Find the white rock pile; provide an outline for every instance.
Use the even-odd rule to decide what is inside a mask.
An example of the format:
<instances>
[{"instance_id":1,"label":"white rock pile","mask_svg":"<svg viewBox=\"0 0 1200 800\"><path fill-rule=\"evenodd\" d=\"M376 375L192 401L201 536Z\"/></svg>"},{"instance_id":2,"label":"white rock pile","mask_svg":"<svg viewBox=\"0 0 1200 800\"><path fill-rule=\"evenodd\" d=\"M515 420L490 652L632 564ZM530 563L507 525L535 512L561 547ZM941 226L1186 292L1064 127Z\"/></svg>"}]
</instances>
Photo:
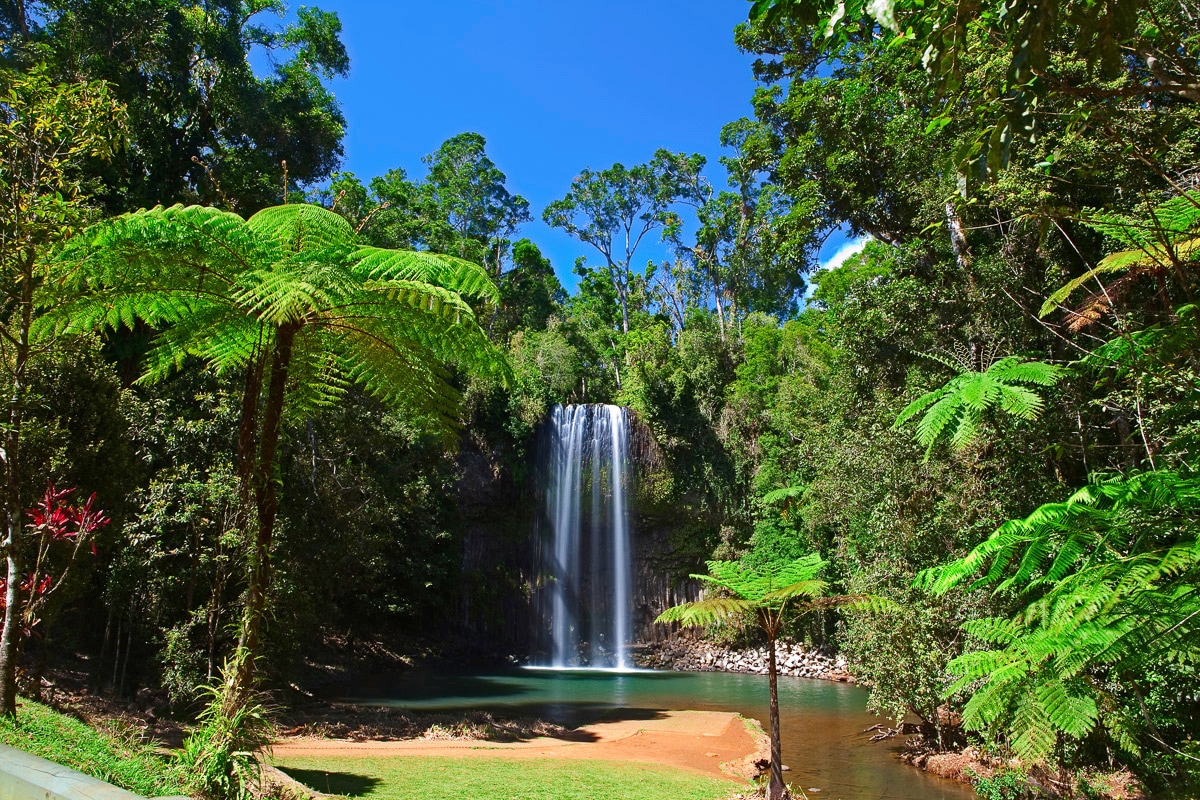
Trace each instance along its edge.
<instances>
[{"instance_id":1,"label":"white rock pile","mask_svg":"<svg viewBox=\"0 0 1200 800\"><path fill-rule=\"evenodd\" d=\"M644 645L634 653L633 659L637 667L683 671L715 671L762 674L768 673L768 653L765 647L755 649L733 650L700 640L679 638L663 642ZM779 641L776 646L776 662L781 675L854 683L856 679L848 672L845 657L829 655L817 649L806 648L803 644Z\"/></svg>"}]
</instances>

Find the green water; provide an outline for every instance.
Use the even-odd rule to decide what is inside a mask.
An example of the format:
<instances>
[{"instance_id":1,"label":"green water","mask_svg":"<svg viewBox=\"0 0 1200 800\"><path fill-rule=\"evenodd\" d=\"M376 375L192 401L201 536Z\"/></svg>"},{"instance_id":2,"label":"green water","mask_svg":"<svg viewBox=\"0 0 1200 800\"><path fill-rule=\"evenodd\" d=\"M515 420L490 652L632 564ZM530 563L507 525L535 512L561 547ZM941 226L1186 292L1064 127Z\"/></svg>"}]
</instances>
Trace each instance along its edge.
<instances>
[{"instance_id":1,"label":"green water","mask_svg":"<svg viewBox=\"0 0 1200 800\"><path fill-rule=\"evenodd\" d=\"M384 705L427 711L483 709L509 715L538 716L576 727L604 716L645 718L659 710L731 710L759 720L767 729L768 687L766 676L720 673L558 671L526 669L487 674L416 671L356 683L354 687L337 693L343 699L365 705ZM975 796L969 787L925 774L898 761L899 740L872 744L863 730L881 721L865 711L866 692L858 687L832 682L785 677L779 679L783 763L792 768L784 777L793 785L821 790L809 800L966 800Z\"/></svg>"}]
</instances>

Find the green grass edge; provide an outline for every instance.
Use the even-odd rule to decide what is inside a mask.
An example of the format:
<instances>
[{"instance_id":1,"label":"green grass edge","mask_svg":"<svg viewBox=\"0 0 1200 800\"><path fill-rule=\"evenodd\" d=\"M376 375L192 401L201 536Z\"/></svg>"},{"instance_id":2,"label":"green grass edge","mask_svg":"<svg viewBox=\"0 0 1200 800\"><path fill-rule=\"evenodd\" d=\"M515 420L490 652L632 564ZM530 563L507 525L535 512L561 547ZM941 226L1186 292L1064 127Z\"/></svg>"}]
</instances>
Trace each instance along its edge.
<instances>
[{"instance_id":1,"label":"green grass edge","mask_svg":"<svg viewBox=\"0 0 1200 800\"><path fill-rule=\"evenodd\" d=\"M190 794L183 772L173 760L156 752L149 746L139 741L135 732L116 723L107 723L103 729L92 728L79 720L32 701L21 700L16 719L0 717L0 742L146 797Z\"/></svg>"}]
</instances>

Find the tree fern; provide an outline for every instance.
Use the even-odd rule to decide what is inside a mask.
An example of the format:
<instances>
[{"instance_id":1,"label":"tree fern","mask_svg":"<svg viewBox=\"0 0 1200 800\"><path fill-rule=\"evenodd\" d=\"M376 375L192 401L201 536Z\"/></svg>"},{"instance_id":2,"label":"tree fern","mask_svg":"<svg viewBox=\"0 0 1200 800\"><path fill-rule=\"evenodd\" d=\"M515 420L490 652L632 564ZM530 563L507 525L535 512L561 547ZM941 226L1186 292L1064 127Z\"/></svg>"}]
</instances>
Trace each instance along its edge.
<instances>
[{"instance_id":1,"label":"tree fern","mask_svg":"<svg viewBox=\"0 0 1200 800\"><path fill-rule=\"evenodd\" d=\"M451 257L362 247L344 218L318 206L299 204L264 209L248 219L210 208L174 206L129 214L92 227L57 254L52 290L60 302L42 321L43 332L78 333L147 324L157 332L145 363L145 380L158 380L197 358L219 373L244 375L243 433L254 430L254 436L239 436L242 497L254 502L254 522L247 509L241 521L254 543L239 650L246 653L236 672L234 691L249 692L270 573L268 560L277 502L274 455L285 413L302 413L337 400L350 384L357 384L387 404L415 412L453 428L459 397L449 380L451 367L507 378L507 362L488 340L468 300L493 303L499 295L482 268Z\"/></svg>"},{"instance_id":2,"label":"tree fern","mask_svg":"<svg viewBox=\"0 0 1200 800\"><path fill-rule=\"evenodd\" d=\"M1048 387L1054 385L1064 372L1061 367L1011 356L997 360L982 370L975 370L965 364L935 356L930 357L956 369L959 373L941 387L923 395L902 410L892 428L898 429L920 415L915 432L916 440L926 447L926 461L938 442L947 438L952 449L963 449L976 439L983 421L990 410L997 407L1011 416L1027 420L1036 419L1043 407L1043 399L1028 386Z\"/></svg>"},{"instance_id":3,"label":"tree fern","mask_svg":"<svg viewBox=\"0 0 1200 800\"><path fill-rule=\"evenodd\" d=\"M1094 282L1098 288L1086 301L1074 309L1071 326L1077 328L1097 319L1101 314L1110 310L1112 301L1126 292L1133 281L1144 275L1155 276L1180 275L1181 266L1200 257L1200 191L1192 190L1176 196L1135 216L1092 209L1084 211L1080 221L1115 241L1122 248L1105 257L1087 272L1073 279L1050 295L1040 309L1040 316L1047 316L1088 283ZM1103 280L1109 276L1120 276L1106 284Z\"/></svg>"},{"instance_id":4,"label":"tree fern","mask_svg":"<svg viewBox=\"0 0 1200 800\"><path fill-rule=\"evenodd\" d=\"M1030 761L1045 759L1060 738L1081 739L1103 726L1116 745L1133 752L1138 724L1114 711L1096 674L1101 671L1135 680L1156 660L1194 661L1200 653L1200 544L1195 536L1200 518L1200 480L1170 470L1098 479L1062 502L1043 505L1023 519L1010 520L963 558L919 575L917 585L940 595L964 584L995 586L996 592L1016 596L1022 605L1012 617L976 620L963 627L986 648L960 656L949 664L955 680L948 693L973 692L964 709L964 725L973 730L1003 730L1018 755Z\"/></svg>"},{"instance_id":5,"label":"tree fern","mask_svg":"<svg viewBox=\"0 0 1200 800\"><path fill-rule=\"evenodd\" d=\"M781 772L775 644L787 613L803 614L819 609L839 607L860 610L883 610L894 607L884 599L865 595L843 596L824 596L829 584L817 577L827 562L814 553L794 560L769 562L755 568L741 561L707 561L708 574L690 576L705 583L715 592L703 599L667 608L655 621L662 623L674 622L692 626L709 626L719 622L753 620L766 636L768 642L770 707L771 769L767 793L769 800L788 797Z\"/></svg>"}]
</instances>

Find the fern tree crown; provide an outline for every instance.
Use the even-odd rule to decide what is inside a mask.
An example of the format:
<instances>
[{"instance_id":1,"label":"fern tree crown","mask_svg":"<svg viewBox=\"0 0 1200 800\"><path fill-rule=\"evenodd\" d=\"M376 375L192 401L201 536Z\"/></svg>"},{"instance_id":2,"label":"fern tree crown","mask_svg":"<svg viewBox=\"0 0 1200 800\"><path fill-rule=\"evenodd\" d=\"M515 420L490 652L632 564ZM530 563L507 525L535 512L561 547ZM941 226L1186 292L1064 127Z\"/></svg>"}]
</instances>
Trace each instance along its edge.
<instances>
[{"instance_id":1,"label":"fern tree crown","mask_svg":"<svg viewBox=\"0 0 1200 800\"><path fill-rule=\"evenodd\" d=\"M231 213L200 206L157 208L125 215L98 226L72 241L57 257L58 278L53 288L65 301L42 320L43 333L70 333L131 327L141 321L158 331L142 380L159 380L194 356L222 374L241 371L268 351L281 329L295 335L291 366L293 398L301 407L335 401L352 382L391 405L410 407L450 423L456 412L457 392L449 385L446 365L505 376L508 370L504 357L489 343L470 303L496 302L498 290L481 267L459 259L432 254L363 247L344 218L318 206L295 204L264 209L247 220Z\"/></svg>"},{"instance_id":2,"label":"fern tree crown","mask_svg":"<svg viewBox=\"0 0 1200 800\"><path fill-rule=\"evenodd\" d=\"M1039 416L1044 406L1041 396L1030 387L1048 387L1054 385L1064 373L1061 367L1014 356L999 359L982 371L966 369L961 365L931 354L935 360L957 369L958 373L943 386L923 395L903 409L895 421L893 429L901 427L920 415L916 428L916 440L926 447L926 460L939 440L947 439L954 450L963 449L976 439L987 414L993 407L1019 419L1032 420Z\"/></svg>"}]
</instances>

